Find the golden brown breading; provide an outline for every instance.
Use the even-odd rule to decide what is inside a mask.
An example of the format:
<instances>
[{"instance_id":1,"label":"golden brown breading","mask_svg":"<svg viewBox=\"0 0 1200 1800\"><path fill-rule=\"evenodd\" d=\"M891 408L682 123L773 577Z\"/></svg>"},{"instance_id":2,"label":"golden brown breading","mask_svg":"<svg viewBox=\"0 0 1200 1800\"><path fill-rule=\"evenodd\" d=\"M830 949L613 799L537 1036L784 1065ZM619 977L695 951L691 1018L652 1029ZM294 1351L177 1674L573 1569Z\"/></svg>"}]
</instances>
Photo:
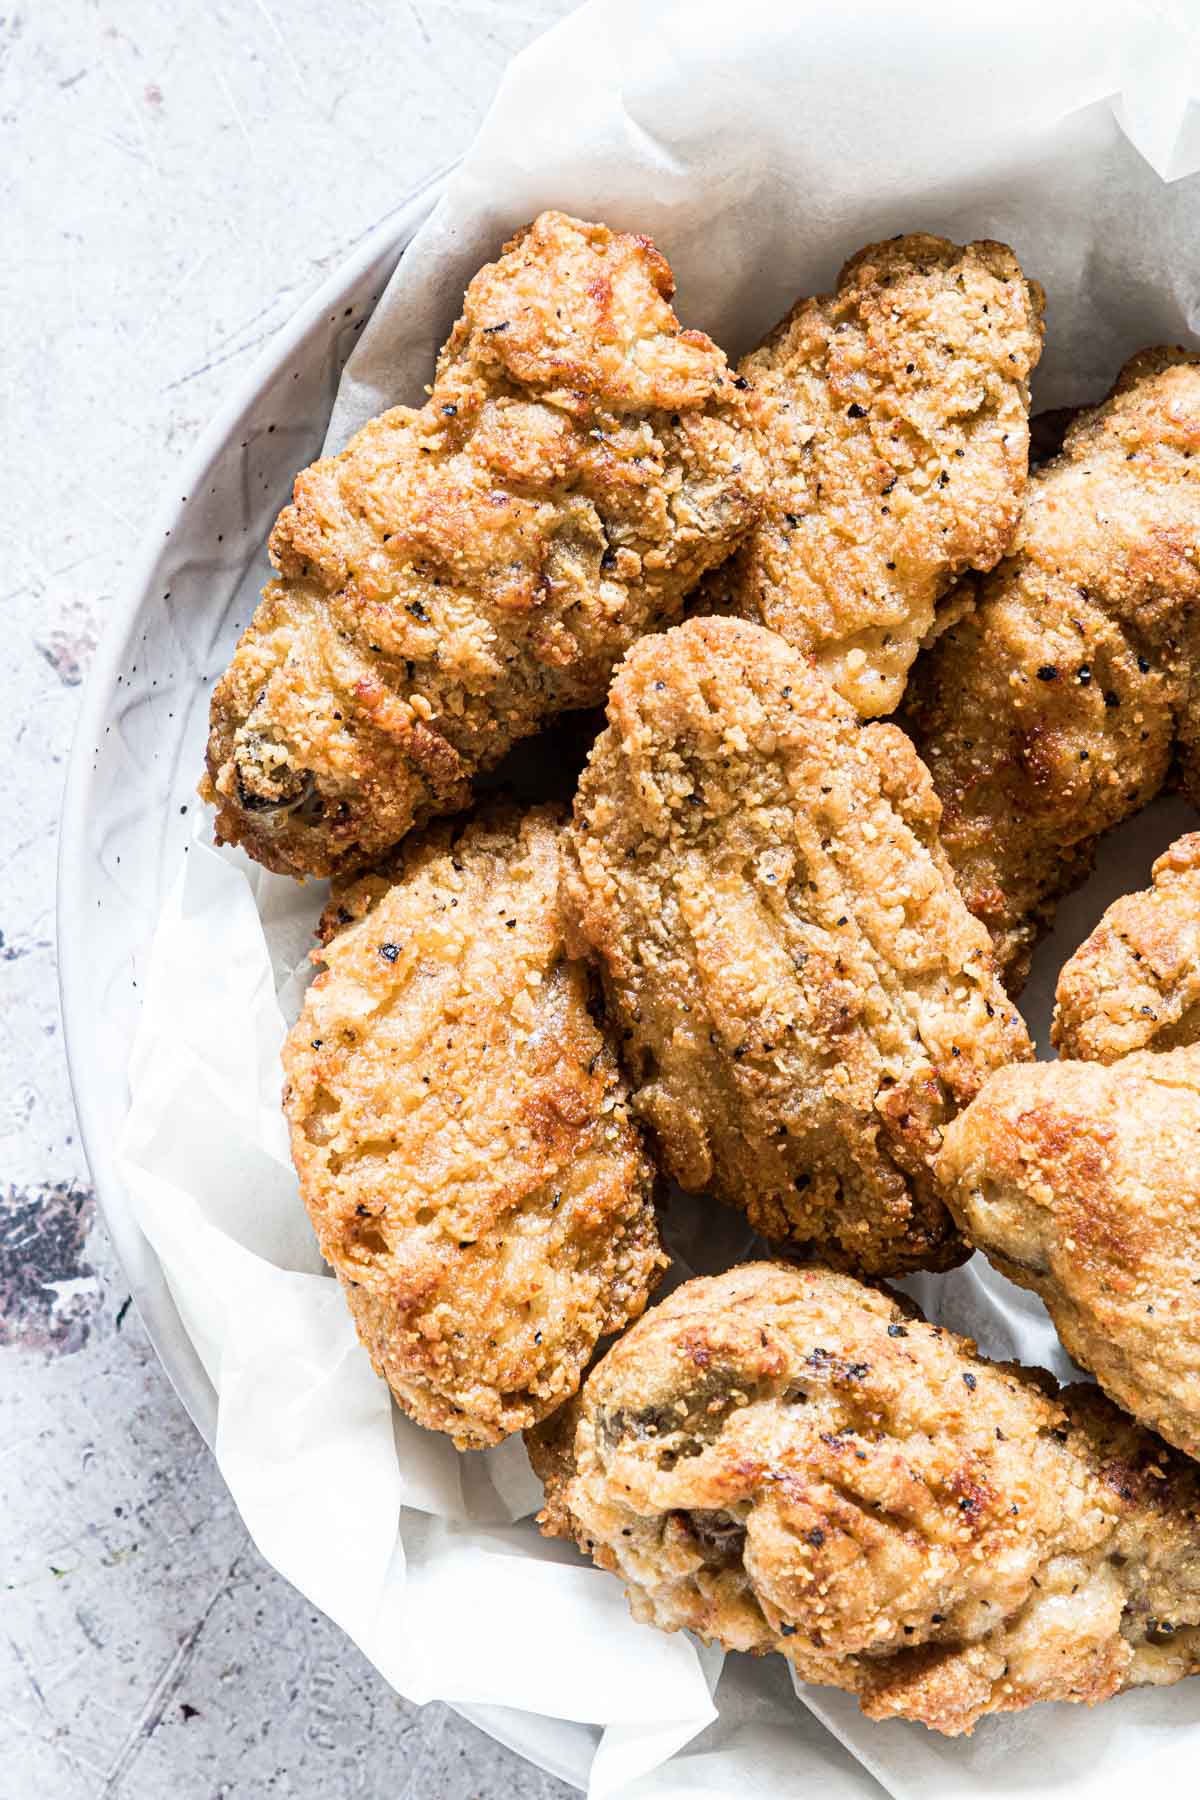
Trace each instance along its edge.
<instances>
[{"instance_id":1,"label":"golden brown breading","mask_svg":"<svg viewBox=\"0 0 1200 1800\"><path fill-rule=\"evenodd\" d=\"M908 1717L946 1734L968 1733L980 1717L1046 1700L1098 1701L1133 1685L1169 1683L1200 1670L1200 1472L1086 1387L1056 1393L1050 1376L982 1359L971 1342L927 1323L889 1296L824 1270L760 1263L685 1284L621 1339L588 1376L578 1402L573 1457L533 1455L550 1484L544 1530L571 1537L624 1580L634 1617L670 1631L686 1627L729 1648L784 1654L802 1679L850 1690L871 1718Z\"/></svg>"},{"instance_id":2,"label":"golden brown breading","mask_svg":"<svg viewBox=\"0 0 1200 1800\"><path fill-rule=\"evenodd\" d=\"M388 882L373 876L340 898L352 923L332 937L284 1054L287 1111L302 1191L324 1255L342 1281L362 1339L401 1406L423 1425L445 1430L461 1448L486 1446L541 1418L573 1393L599 1338L638 1316L663 1267L652 1199L653 1181L610 1046L589 1013L588 971L566 955L557 898L562 832L554 811L543 807L522 817L506 809L464 826L438 825L405 845Z\"/></svg>"},{"instance_id":3,"label":"golden brown breading","mask_svg":"<svg viewBox=\"0 0 1200 1800\"><path fill-rule=\"evenodd\" d=\"M682 330L670 305L672 272L651 241L545 212L470 282L461 317L440 355L433 392L419 412L400 406L367 423L343 452L303 471L270 539L277 571L213 696L205 796L218 806L216 832L279 872L328 874L360 866L427 817L463 807L470 779L555 712L601 703L612 668L634 637L678 616L685 591L728 553L757 513L762 467L746 425L745 404L722 353L703 333Z\"/></svg>"},{"instance_id":4,"label":"golden brown breading","mask_svg":"<svg viewBox=\"0 0 1200 1800\"><path fill-rule=\"evenodd\" d=\"M804 656L771 631L739 619L699 618L633 647L610 690L607 729L596 742L577 795L563 899L579 937L598 957L636 1090L635 1105L655 1133L666 1168L685 1189L711 1192L742 1209L764 1235L864 1272L952 1266L964 1256L930 1176L944 1126L996 1066L1031 1053L1026 1029L996 979L986 933L964 909L939 845L937 800L908 740L893 727L860 723Z\"/></svg>"},{"instance_id":5,"label":"golden brown breading","mask_svg":"<svg viewBox=\"0 0 1200 1800\"><path fill-rule=\"evenodd\" d=\"M979 605L917 662L906 701L907 720L944 805L942 837L967 905L989 926L1009 988L1017 992L1059 897L1089 873L1097 836L1151 799L1166 777L1174 735L1190 740L1200 703L1187 694L1200 589L1200 413L1200 357L1183 350L1147 351L1129 361L1106 403L1079 416L1066 433L1063 453L1031 477L1022 523L1008 558L979 584Z\"/></svg>"},{"instance_id":6,"label":"golden brown breading","mask_svg":"<svg viewBox=\"0 0 1200 1800\"><path fill-rule=\"evenodd\" d=\"M939 237L917 234L866 247L846 264L834 294L801 301L739 368L752 385L751 416L768 475L766 506L735 562L740 611L780 632L806 653L860 715L873 717L894 711L920 644L948 622L936 605L962 570L991 568L1005 551L1017 523L1028 469L1028 378L1041 353L1042 289L1026 281L1009 247L984 240L961 247Z\"/></svg>"},{"instance_id":7,"label":"golden brown breading","mask_svg":"<svg viewBox=\"0 0 1200 1800\"><path fill-rule=\"evenodd\" d=\"M949 1130L937 1167L949 1202L964 1232L1007 1277L1041 1296L1067 1351L1127 1410L1194 1457L1200 1453L1200 1049L1136 1053L1109 1067L1085 1062L1050 1063L999 1072Z\"/></svg>"},{"instance_id":8,"label":"golden brown breading","mask_svg":"<svg viewBox=\"0 0 1200 1800\"><path fill-rule=\"evenodd\" d=\"M1050 1037L1062 1057L1110 1063L1136 1050L1164 1050L1200 1041L1200 832L1178 839L1152 866L1152 888L1120 898L1108 908L1097 927L1063 967L1058 982Z\"/></svg>"}]
</instances>

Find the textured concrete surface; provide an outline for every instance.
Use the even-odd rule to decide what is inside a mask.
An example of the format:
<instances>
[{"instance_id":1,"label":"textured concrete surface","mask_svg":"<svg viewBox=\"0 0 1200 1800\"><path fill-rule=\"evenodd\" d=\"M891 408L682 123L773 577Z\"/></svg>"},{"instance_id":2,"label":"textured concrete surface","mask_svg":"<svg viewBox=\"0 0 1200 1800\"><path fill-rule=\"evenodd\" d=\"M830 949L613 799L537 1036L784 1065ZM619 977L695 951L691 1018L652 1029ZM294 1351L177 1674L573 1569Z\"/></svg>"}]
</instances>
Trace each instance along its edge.
<instances>
[{"instance_id":1,"label":"textured concrete surface","mask_svg":"<svg viewBox=\"0 0 1200 1800\"><path fill-rule=\"evenodd\" d=\"M61 781L82 677L147 515L172 469L260 346L386 210L463 148L510 54L568 9L571 0L338 0L31 0L0 11L0 390L3 394L0 651L0 1520L0 1793L4 1800L210 1800L271 1795L436 1800L568 1794L437 1705L420 1711L399 1700L336 1631L261 1563L143 1334L99 1222L72 1118L57 1017L53 933L54 850Z\"/></svg>"}]
</instances>

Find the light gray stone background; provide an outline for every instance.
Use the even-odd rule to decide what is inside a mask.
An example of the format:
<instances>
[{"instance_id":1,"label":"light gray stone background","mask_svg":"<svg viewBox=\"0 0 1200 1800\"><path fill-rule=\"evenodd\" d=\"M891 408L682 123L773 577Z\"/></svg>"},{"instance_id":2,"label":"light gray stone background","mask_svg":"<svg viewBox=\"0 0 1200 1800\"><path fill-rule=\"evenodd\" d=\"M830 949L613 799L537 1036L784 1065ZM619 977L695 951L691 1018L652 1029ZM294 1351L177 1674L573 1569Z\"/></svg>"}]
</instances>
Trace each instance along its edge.
<instances>
[{"instance_id":1,"label":"light gray stone background","mask_svg":"<svg viewBox=\"0 0 1200 1800\"><path fill-rule=\"evenodd\" d=\"M0 3L0 755L0 1754L1 1800L255 1800L259 1796L449 1800L565 1797L569 1790L518 1761L438 1704L419 1710L398 1699L336 1630L261 1562L144 1335L99 1220L74 1125L57 1012L53 911L55 839L63 773L83 676L148 514L179 460L264 342L387 210L464 148L509 56L571 7L572 0L24 0Z\"/></svg>"}]
</instances>

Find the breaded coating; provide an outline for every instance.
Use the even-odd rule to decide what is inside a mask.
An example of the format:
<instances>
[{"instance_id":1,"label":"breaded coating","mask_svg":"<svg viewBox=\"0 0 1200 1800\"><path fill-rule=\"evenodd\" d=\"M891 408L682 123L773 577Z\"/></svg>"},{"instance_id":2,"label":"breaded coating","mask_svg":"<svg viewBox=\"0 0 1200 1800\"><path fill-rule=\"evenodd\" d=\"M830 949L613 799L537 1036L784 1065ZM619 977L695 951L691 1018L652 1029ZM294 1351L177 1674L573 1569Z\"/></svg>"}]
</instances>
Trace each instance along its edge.
<instances>
[{"instance_id":1,"label":"breaded coating","mask_svg":"<svg viewBox=\"0 0 1200 1800\"><path fill-rule=\"evenodd\" d=\"M1043 296L1004 244L982 241L962 247L926 233L867 246L845 265L833 294L800 301L738 370L751 384L751 416L769 476L765 509L736 559L739 611L773 628L815 659L819 669L863 717L893 712L919 646L947 623L937 604L962 571L991 568L1005 551L1017 524L1029 464L1028 379L1041 353Z\"/></svg>"},{"instance_id":2,"label":"breaded coating","mask_svg":"<svg viewBox=\"0 0 1200 1800\"><path fill-rule=\"evenodd\" d=\"M1133 1054L1112 1065L1068 1061L1000 1071L948 1131L937 1169L962 1230L1002 1273L1041 1297L1070 1357L1093 1374L1114 1400L1191 1456L1200 1457L1200 1053L1200 1046Z\"/></svg>"},{"instance_id":3,"label":"breaded coating","mask_svg":"<svg viewBox=\"0 0 1200 1800\"><path fill-rule=\"evenodd\" d=\"M850 1690L870 1718L907 1717L945 1734L969 1733L979 1717L1048 1700L1096 1702L1134 1685L1170 1683L1200 1670L1200 1471L1125 1418L1090 1386L1056 1392L1049 1375L984 1360L970 1341L923 1321L907 1304L826 1270L758 1263L685 1284L620 1340L589 1375L577 1404L573 1446L533 1458L550 1484L542 1529L571 1538L624 1581L633 1616L667 1630L687 1628L733 1649L783 1654L801 1679Z\"/></svg>"},{"instance_id":4,"label":"breaded coating","mask_svg":"<svg viewBox=\"0 0 1200 1800\"><path fill-rule=\"evenodd\" d=\"M700 618L640 643L627 655L610 692L607 729L596 742L577 795L563 900L579 938L598 957L640 1113L653 1130L665 1168L688 1191L708 1191L742 1209L764 1236L872 1274L954 1266L965 1255L930 1176L944 1126L998 1065L1032 1053L1025 1027L997 981L986 933L961 904L938 840L938 802L908 740L892 726L863 726L801 653L761 626L737 619Z\"/></svg>"},{"instance_id":5,"label":"breaded coating","mask_svg":"<svg viewBox=\"0 0 1200 1800\"><path fill-rule=\"evenodd\" d=\"M213 695L205 797L217 805L216 838L239 843L268 868L300 876L356 869L428 817L464 807L470 779L556 712L602 703L613 666L636 636L678 617L685 592L732 548L757 513L763 472L725 355L701 332L682 330L670 304L674 278L651 240L545 212L474 277L423 408L397 407L366 424L343 452L305 469L270 538L273 580Z\"/></svg>"},{"instance_id":6,"label":"breaded coating","mask_svg":"<svg viewBox=\"0 0 1200 1800\"><path fill-rule=\"evenodd\" d=\"M1200 832L1179 838L1153 865L1151 888L1118 899L1108 908L1097 927L1064 966L1059 977L1050 1039L1062 1057L1108 1063L1142 1049L1166 1050L1200 1041Z\"/></svg>"},{"instance_id":7,"label":"breaded coating","mask_svg":"<svg viewBox=\"0 0 1200 1800\"><path fill-rule=\"evenodd\" d=\"M484 1447L540 1419L574 1392L600 1337L638 1316L663 1267L653 1203L653 1181L612 1050L589 1010L589 971L566 955L557 898L562 830L552 808L501 810L466 825L439 824L406 845L386 877L372 876L336 899L325 929L348 917L321 954L327 970L314 981L284 1051L285 1103L302 1193L325 1257L342 1281L360 1336L401 1407L422 1425L450 1433L459 1448Z\"/></svg>"},{"instance_id":8,"label":"breaded coating","mask_svg":"<svg viewBox=\"0 0 1200 1800\"><path fill-rule=\"evenodd\" d=\"M1175 737L1190 743L1200 706L1188 693L1200 589L1200 424L1200 357L1180 349L1147 350L1127 363L1110 398L1069 426L1061 455L1033 474L1019 531L1009 556L978 585L978 606L917 662L906 700L906 719L944 805L942 837L967 905L989 926L1010 991L1017 992L1059 897L1088 875L1098 835L1150 800L1165 780ZM1190 772L1190 790L1200 796L1200 778Z\"/></svg>"}]
</instances>

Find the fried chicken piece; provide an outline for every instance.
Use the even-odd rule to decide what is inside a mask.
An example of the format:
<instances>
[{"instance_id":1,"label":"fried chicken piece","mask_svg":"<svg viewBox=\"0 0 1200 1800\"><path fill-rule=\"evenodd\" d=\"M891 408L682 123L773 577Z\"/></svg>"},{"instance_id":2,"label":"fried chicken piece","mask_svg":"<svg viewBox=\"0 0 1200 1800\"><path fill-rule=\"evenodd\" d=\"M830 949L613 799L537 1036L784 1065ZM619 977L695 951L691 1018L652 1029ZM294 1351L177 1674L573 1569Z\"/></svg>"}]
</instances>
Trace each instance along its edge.
<instances>
[{"instance_id":1,"label":"fried chicken piece","mask_svg":"<svg viewBox=\"0 0 1200 1800\"><path fill-rule=\"evenodd\" d=\"M1113 1065L1066 1061L998 1072L949 1130L937 1167L948 1201L964 1233L1007 1277L1040 1296L1070 1357L1089 1370L1116 1401L1189 1455L1200 1457L1200 1114L1200 1046L1131 1054Z\"/></svg>"},{"instance_id":2,"label":"fried chicken piece","mask_svg":"<svg viewBox=\"0 0 1200 1800\"><path fill-rule=\"evenodd\" d=\"M573 1393L600 1337L639 1315L666 1262L658 1245L652 1178L611 1048L589 1011L588 971L565 953L557 896L562 832L553 808L501 810L467 825L439 824L407 844L386 876L372 876L336 899L326 921L325 965L285 1046L286 1108L303 1196L325 1257L342 1281L360 1336L402 1408L421 1424L448 1432L460 1448L484 1447L541 1418Z\"/></svg>"},{"instance_id":3,"label":"fried chicken piece","mask_svg":"<svg viewBox=\"0 0 1200 1800\"><path fill-rule=\"evenodd\" d=\"M894 711L920 644L946 624L937 603L964 569L990 569L1003 554L1017 524L1029 464L1028 379L1043 345L1042 290L1025 279L1009 247L984 240L961 247L939 237L918 233L866 247L845 265L834 294L803 300L739 366L751 386L751 417L769 475L765 510L735 560L739 611L773 628L809 655L848 702L866 718Z\"/></svg>"},{"instance_id":4,"label":"fried chicken piece","mask_svg":"<svg viewBox=\"0 0 1200 1800\"><path fill-rule=\"evenodd\" d=\"M1118 899L1108 908L1097 927L1064 966L1058 980L1051 1038L1061 1057L1107 1063L1144 1048L1163 1050L1200 1042L1200 832L1182 836L1153 864L1151 888Z\"/></svg>"},{"instance_id":5,"label":"fried chicken piece","mask_svg":"<svg viewBox=\"0 0 1200 1800\"><path fill-rule=\"evenodd\" d=\"M633 1616L666 1630L689 1629L735 1650L782 1653L803 1680L850 1690L870 1718L905 1717L949 1735L968 1733L980 1717L1049 1700L1096 1702L1133 1685L1169 1683L1200 1670L1200 1471L1132 1424L1090 1387L1062 1391L1042 1373L984 1360L970 1341L926 1323L906 1304L827 1270L760 1263L685 1284L620 1340L589 1375L576 1406L573 1445L553 1420L546 1454L536 1433L532 1457L549 1486L543 1530L571 1538L624 1581Z\"/></svg>"},{"instance_id":6,"label":"fried chicken piece","mask_svg":"<svg viewBox=\"0 0 1200 1800\"><path fill-rule=\"evenodd\" d=\"M397 407L366 424L343 452L305 469L270 538L273 580L213 695L205 797L217 806L217 840L238 842L267 867L290 874L331 874L361 866L426 818L465 806L470 778L557 712L602 703L613 666L636 636L678 616L685 592L731 549L757 513L763 472L725 355L702 333L682 329L670 305L672 272L650 240L546 212L474 277L423 408Z\"/></svg>"},{"instance_id":7,"label":"fried chicken piece","mask_svg":"<svg viewBox=\"0 0 1200 1800\"><path fill-rule=\"evenodd\" d=\"M967 904L989 927L1010 992L1018 991L1059 897L1089 874L1097 836L1149 801L1164 782L1176 734L1189 742L1200 719L1200 694L1189 697L1189 671L1197 663L1195 614L1200 588L1200 357L1181 349L1145 351L1126 365L1110 398L1068 427L1062 454L1031 477L1022 523L1009 555L978 587L978 606L917 662L906 700L906 720L943 803L942 838ZM1200 777L1193 772L1187 785L1200 796Z\"/></svg>"},{"instance_id":8,"label":"fried chicken piece","mask_svg":"<svg viewBox=\"0 0 1200 1800\"><path fill-rule=\"evenodd\" d=\"M938 802L908 740L893 727L860 723L802 654L764 627L737 619L701 618L637 644L625 660L609 693L608 727L595 744L576 799L563 900L580 941L597 955L635 1088L635 1107L654 1131L664 1165L685 1190L710 1192L743 1209L764 1236L874 1274L954 1266L964 1254L930 1176L945 1124L998 1065L1032 1053L1025 1027L997 982L986 933L963 907L938 841Z\"/></svg>"}]
</instances>

